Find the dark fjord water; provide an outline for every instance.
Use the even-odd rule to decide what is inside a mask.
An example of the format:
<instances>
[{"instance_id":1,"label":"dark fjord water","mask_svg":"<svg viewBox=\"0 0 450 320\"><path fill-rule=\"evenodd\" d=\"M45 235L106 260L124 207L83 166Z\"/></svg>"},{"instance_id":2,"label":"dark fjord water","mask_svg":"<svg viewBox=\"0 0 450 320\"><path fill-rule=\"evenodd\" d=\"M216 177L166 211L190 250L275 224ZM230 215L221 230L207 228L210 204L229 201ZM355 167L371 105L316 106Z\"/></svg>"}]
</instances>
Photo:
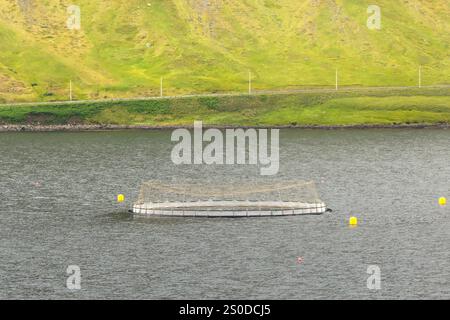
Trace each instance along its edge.
<instances>
[{"instance_id":1,"label":"dark fjord water","mask_svg":"<svg viewBox=\"0 0 450 320\"><path fill-rule=\"evenodd\" d=\"M260 179L258 168L253 166L174 166L170 160L170 131L145 131L66 133L0 133L0 298L185 298L189 299L240 298L300 299L305 298L450 298L450 207L439 208L437 200L441 195L450 198L450 130L340 130L336 131L284 130L280 136L280 171L276 179L311 179L316 181L322 198L335 212L319 216L231 219L136 218L127 213L143 181L154 179L183 181L190 178L202 179L215 183L239 183L246 180ZM80 265L82 277L81 290L72 292L66 288L67 265ZM381 290L370 291L366 285L368 265L378 265L381 270ZM350 215L359 217L358 228L349 228L347 222ZM119 192L127 196L126 204L118 205L114 199ZM297 257L303 257L303 264L297 264Z\"/></svg>"}]
</instances>

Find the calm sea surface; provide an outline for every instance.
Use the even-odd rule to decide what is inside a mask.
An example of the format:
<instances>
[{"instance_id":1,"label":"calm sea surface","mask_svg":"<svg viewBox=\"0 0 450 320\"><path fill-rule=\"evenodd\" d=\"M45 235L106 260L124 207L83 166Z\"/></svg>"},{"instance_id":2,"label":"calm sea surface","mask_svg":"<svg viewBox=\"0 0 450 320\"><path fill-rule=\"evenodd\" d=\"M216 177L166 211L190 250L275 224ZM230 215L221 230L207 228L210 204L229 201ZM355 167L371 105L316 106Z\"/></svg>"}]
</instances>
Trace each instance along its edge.
<instances>
[{"instance_id":1,"label":"calm sea surface","mask_svg":"<svg viewBox=\"0 0 450 320\"><path fill-rule=\"evenodd\" d=\"M414 298L450 298L450 206L439 207L436 200L442 195L450 199L450 130L299 130L293 129L280 132L280 172L273 180L315 180L322 198L335 212L319 216L228 219L162 218L134 217L127 212L136 198L142 182L151 179L183 182L193 178L219 184L242 183L249 180L261 181L258 166L240 166L173 165L170 159L171 148L170 131L141 131L62 133L0 133L0 299L29 298L210 299L268 299ZM66 288L66 270L69 265L78 265L81 270L81 291L71 291ZM375 264L381 269L381 290L367 289L367 267ZM352 214L360 220L357 228L348 228L348 219ZM126 204L117 204L115 200L118 193L126 194Z\"/></svg>"}]
</instances>

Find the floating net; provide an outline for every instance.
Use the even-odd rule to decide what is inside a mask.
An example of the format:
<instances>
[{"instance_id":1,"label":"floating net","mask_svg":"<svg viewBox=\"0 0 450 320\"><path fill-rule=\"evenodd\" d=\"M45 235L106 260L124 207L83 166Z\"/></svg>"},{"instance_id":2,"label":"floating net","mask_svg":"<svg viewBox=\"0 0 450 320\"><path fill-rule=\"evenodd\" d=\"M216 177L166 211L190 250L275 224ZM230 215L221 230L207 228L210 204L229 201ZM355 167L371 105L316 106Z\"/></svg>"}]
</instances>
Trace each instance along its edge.
<instances>
[{"instance_id":1,"label":"floating net","mask_svg":"<svg viewBox=\"0 0 450 320\"><path fill-rule=\"evenodd\" d=\"M326 212L326 205L320 200L314 181L300 181L265 184L247 182L239 185L213 185L201 183L176 184L172 185L164 184L158 181L148 181L142 185L138 199L133 207L133 212L138 214L184 216L250 216L273 215L318 214Z\"/></svg>"}]
</instances>

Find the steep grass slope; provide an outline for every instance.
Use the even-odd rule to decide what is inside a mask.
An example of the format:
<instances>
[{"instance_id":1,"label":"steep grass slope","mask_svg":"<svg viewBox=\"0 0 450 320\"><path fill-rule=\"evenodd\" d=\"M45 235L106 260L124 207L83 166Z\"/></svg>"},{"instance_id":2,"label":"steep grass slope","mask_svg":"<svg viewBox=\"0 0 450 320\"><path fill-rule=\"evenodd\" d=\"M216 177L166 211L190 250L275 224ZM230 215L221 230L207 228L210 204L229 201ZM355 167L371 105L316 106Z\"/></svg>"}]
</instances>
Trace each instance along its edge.
<instances>
[{"instance_id":1,"label":"steep grass slope","mask_svg":"<svg viewBox=\"0 0 450 320\"><path fill-rule=\"evenodd\" d=\"M75 99L158 95L160 77L164 77L165 94L236 91L246 91L249 69L253 75L253 86L257 89L269 89L334 85L335 68L339 68L341 85L382 86L416 85L419 65L423 68L423 85L450 84L450 5L448 0L378 0L374 2L381 8L382 30L369 30L366 25L368 5L375 1L355 0L69 0L0 0L0 102L68 99L69 80L73 81ZM76 3L81 9L81 30L70 30L65 26L69 15L66 7Z\"/></svg>"}]
</instances>

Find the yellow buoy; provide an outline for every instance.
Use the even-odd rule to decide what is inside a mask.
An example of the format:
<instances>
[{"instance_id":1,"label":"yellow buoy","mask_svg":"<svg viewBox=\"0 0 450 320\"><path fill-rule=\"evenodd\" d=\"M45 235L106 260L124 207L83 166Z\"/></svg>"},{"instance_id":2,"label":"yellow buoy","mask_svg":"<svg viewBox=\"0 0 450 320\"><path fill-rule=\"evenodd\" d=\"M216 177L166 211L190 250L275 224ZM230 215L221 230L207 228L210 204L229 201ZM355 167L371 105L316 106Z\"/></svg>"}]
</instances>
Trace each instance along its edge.
<instances>
[{"instance_id":1,"label":"yellow buoy","mask_svg":"<svg viewBox=\"0 0 450 320\"><path fill-rule=\"evenodd\" d=\"M439 197L439 205L443 206L446 205L447 200L446 199L445 197L441 197L440 199Z\"/></svg>"},{"instance_id":2,"label":"yellow buoy","mask_svg":"<svg viewBox=\"0 0 450 320\"><path fill-rule=\"evenodd\" d=\"M122 194L119 194L117 197L117 202L122 203L120 202L124 202L125 198L126 197Z\"/></svg>"},{"instance_id":3,"label":"yellow buoy","mask_svg":"<svg viewBox=\"0 0 450 320\"><path fill-rule=\"evenodd\" d=\"M358 219L355 217L350 217L349 222L350 225L352 226L356 226L358 223Z\"/></svg>"}]
</instances>

